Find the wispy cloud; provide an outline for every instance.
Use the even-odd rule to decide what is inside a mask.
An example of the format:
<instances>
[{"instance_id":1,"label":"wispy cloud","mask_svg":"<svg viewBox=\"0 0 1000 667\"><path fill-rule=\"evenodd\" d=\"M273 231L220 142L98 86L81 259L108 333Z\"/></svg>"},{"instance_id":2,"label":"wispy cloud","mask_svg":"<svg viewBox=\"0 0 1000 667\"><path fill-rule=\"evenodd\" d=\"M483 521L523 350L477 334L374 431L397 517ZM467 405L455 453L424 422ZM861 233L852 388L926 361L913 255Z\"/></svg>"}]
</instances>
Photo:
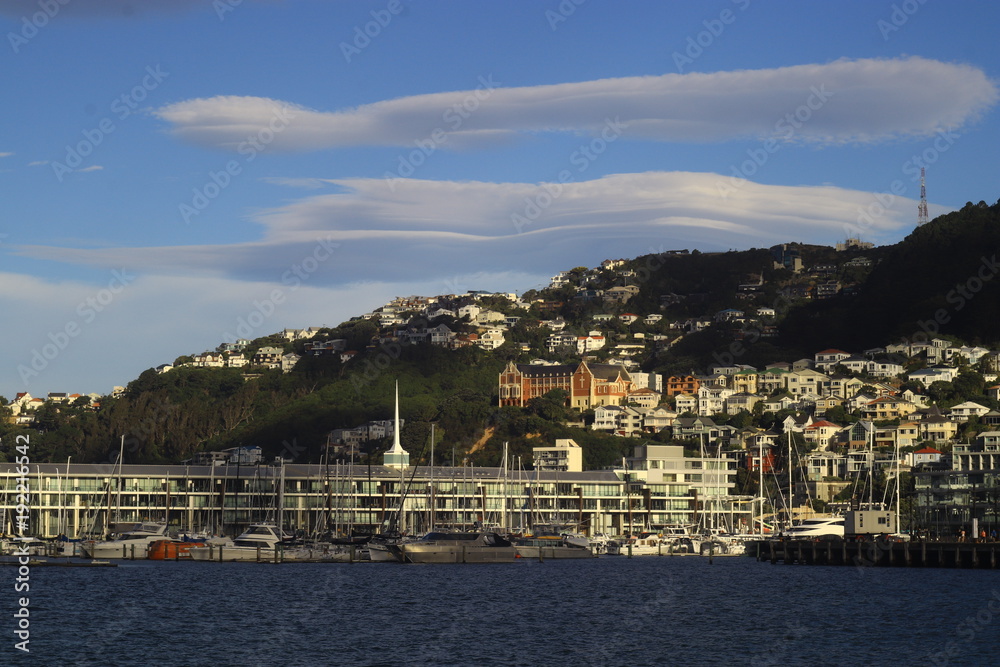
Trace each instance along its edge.
<instances>
[{"instance_id":1,"label":"wispy cloud","mask_svg":"<svg viewBox=\"0 0 1000 667\"><path fill-rule=\"evenodd\" d=\"M92 165L78 170L76 170L80 173L84 173L103 170L105 168L100 165Z\"/></svg>"},{"instance_id":2,"label":"wispy cloud","mask_svg":"<svg viewBox=\"0 0 1000 667\"><path fill-rule=\"evenodd\" d=\"M944 128L954 129L972 121L998 100L997 85L976 67L913 57L898 59L862 59L768 69L618 78L525 87L496 88L486 97L481 91L503 83L484 76L477 89L412 96L334 111L304 109L293 102L260 97L224 96L187 100L159 108L153 112L172 126L172 132L183 140L202 145L233 150L269 123L282 108L295 109L294 123L274 139L273 149L303 151L362 145L412 146L414 141L441 131L445 148L477 146L539 132L597 133L611 117L628 124L627 137L672 142L713 142L752 137L790 139L780 123L821 91L827 96L820 110L810 109L810 121L795 129L794 141L814 143L874 143L909 137L929 136Z\"/></svg>"},{"instance_id":3,"label":"wispy cloud","mask_svg":"<svg viewBox=\"0 0 1000 667\"><path fill-rule=\"evenodd\" d=\"M35 160L37 161L33 161L29 162L27 166L31 167L42 166L49 164L49 160Z\"/></svg>"},{"instance_id":4,"label":"wispy cloud","mask_svg":"<svg viewBox=\"0 0 1000 667\"><path fill-rule=\"evenodd\" d=\"M262 177L260 180L269 184L290 187L313 190L328 187L335 182L328 179L312 178L271 177Z\"/></svg>"},{"instance_id":5,"label":"wispy cloud","mask_svg":"<svg viewBox=\"0 0 1000 667\"><path fill-rule=\"evenodd\" d=\"M62 0L57 3L59 14L84 18L130 18L151 13L174 13L197 8L206 4L200 0L102 0L70 1ZM26 15L30 16L41 8L37 2L26 2L22 0L0 0L0 14L16 17Z\"/></svg>"},{"instance_id":6,"label":"wispy cloud","mask_svg":"<svg viewBox=\"0 0 1000 667\"><path fill-rule=\"evenodd\" d=\"M13 156L15 154L12 152L0 152L0 158Z\"/></svg>"},{"instance_id":7,"label":"wispy cloud","mask_svg":"<svg viewBox=\"0 0 1000 667\"><path fill-rule=\"evenodd\" d=\"M718 193L731 177L711 173L653 172L612 175L580 183L553 184L465 182L400 179L391 192L382 179L346 179L330 181L339 192L306 197L253 216L264 228L263 237L255 242L215 245L133 248L64 248L44 246L18 247L19 254L43 259L110 268L128 263L150 273L195 274L254 281L279 281L322 239L339 247L311 278L314 284L341 285L358 281L402 281L418 276L426 280L463 273L512 271L531 274L558 270L570 256L578 263L597 262L609 256L634 256L659 248L695 248L713 250L766 245L793 240L832 244L857 231L859 212L872 204L872 194L828 186L775 186L747 182L723 199ZM896 235L914 220L916 201L897 197L895 204L863 226L865 239L877 242ZM932 206L933 216L945 210Z\"/></svg>"}]
</instances>

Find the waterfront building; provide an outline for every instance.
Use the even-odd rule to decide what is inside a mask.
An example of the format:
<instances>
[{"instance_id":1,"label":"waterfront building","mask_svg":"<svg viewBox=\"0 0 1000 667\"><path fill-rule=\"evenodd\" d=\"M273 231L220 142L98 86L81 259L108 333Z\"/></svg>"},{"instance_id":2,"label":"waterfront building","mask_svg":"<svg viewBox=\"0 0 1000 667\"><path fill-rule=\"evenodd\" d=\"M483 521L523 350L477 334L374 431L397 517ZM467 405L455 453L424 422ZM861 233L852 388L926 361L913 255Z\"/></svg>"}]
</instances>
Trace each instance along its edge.
<instances>
[{"instance_id":1,"label":"waterfront building","mask_svg":"<svg viewBox=\"0 0 1000 667\"><path fill-rule=\"evenodd\" d=\"M923 463L915 463L913 471L916 497L915 506L920 524L931 528L939 533L951 535L962 529L970 529L974 518L989 531L1000 530L1000 431L982 432L972 443L955 443L949 460L936 450L929 448L913 453L924 455Z\"/></svg>"},{"instance_id":2,"label":"waterfront building","mask_svg":"<svg viewBox=\"0 0 1000 667\"><path fill-rule=\"evenodd\" d=\"M695 525L710 515L713 525L748 525L752 500L730 494L735 483L735 460L684 457L681 447L649 446L618 470L516 470L500 467L400 467L335 464L205 465L32 464L27 478L31 500L27 508L30 531L39 536L102 534L145 520L167 521L172 531L191 531L213 527L235 536L253 522L281 520L287 530L311 532L318 527L332 526L340 532L380 530L395 513L401 528L415 534L434 526L443 529L469 530L488 522L515 529L556 522L579 524L584 531L617 534L681 524ZM6 534L16 533L18 466L0 463L0 513Z\"/></svg>"}]
</instances>

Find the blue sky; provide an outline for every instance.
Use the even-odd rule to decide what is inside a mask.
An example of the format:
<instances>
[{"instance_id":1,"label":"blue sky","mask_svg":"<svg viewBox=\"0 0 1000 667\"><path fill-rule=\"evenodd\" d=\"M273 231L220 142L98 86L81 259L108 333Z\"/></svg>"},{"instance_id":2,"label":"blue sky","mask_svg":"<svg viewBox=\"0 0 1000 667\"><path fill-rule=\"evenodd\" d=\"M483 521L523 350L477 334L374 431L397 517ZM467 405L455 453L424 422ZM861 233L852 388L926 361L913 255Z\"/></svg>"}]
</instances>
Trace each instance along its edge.
<instances>
[{"instance_id":1,"label":"blue sky","mask_svg":"<svg viewBox=\"0 0 1000 667\"><path fill-rule=\"evenodd\" d=\"M851 234L883 245L901 240L916 223L919 165L926 165L931 216L997 196L997 80L1000 64L994 40L1000 9L994 2L764 2L749 0L679 3L578 0L489 3L124 0L0 1L3 119L0 136L0 300L5 344L0 349L0 395L107 392L147 368L214 347L248 321L255 337L290 327L333 325L374 308L396 295L453 293L473 289L519 291L541 286L558 270L667 249L740 250L791 241L833 244Z\"/></svg>"}]
</instances>

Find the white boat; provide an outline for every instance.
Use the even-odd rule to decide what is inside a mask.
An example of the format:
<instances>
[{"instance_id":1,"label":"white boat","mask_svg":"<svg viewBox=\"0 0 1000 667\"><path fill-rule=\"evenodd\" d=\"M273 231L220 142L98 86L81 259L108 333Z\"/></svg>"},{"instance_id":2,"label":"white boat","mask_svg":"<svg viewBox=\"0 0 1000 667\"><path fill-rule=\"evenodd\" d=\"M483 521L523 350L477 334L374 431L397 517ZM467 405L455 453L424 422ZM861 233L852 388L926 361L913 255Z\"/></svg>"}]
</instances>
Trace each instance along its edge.
<instances>
[{"instance_id":1,"label":"white boat","mask_svg":"<svg viewBox=\"0 0 1000 667\"><path fill-rule=\"evenodd\" d=\"M18 538L4 539L0 544L0 554L5 555L18 555L41 556L49 555L48 550L48 543L35 537L20 537Z\"/></svg>"},{"instance_id":2,"label":"white boat","mask_svg":"<svg viewBox=\"0 0 1000 667\"><path fill-rule=\"evenodd\" d=\"M170 538L167 533L167 523L144 522L135 525L132 529L124 533L117 539L106 541L86 541L79 544L80 550L85 557L107 559L119 558L126 559L145 559L149 545L153 542Z\"/></svg>"},{"instance_id":3,"label":"white boat","mask_svg":"<svg viewBox=\"0 0 1000 667\"><path fill-rule=\"evenodd\" d=\"M678 553L676 539L650 533L643 533L638 536L624 538L613 540L608 543L608 555L638 556L651 555L668 555L672 553Z\"/></svg>"},{"instance_id":4,"label":"white boat","mask_svg":"<svg viewBox=\"0 0 1000 667\"><path fill-rule=\"evenodd\" d=\"M745 555L746 551L746 541L759 539L759 536L745 535L739 535L717 534L702 540L699 546L699 550L702 556L730 556Z\"/></svg>"},{"instance_id":5,"label":"white boat","mask_svg":"<svg viewBox=\"0 0 1000 667\"><path fill-rule=\"evenodd\" d=\"M403 562L418 563L481 563L514 562L516 557L516 549L509 541L494 532L470 533L449 533L431 532L419 540L390 546L390 550L398 551Z\"/></svg>"},{"instance_id":6,"label":"white boat","mask_svg":"<svg viewBox=\"0 0 1000 667\"><path fill-rule=\"evenodd\" d=\"M369 558L372 562L401 562L401 551L397 547L402 544L418 540L413 536L403 536L396 533L375 534L367 544L367 551Z\"/></svg>"},{"instance_id":7,"label":"white boat","mask_svg":"<svg viewBox=\"0 0 1000 667\"><path fill-rule=\"evenodd\" d=\"M609 536L602 532L598 532L589 536L588 545L594 555L602 555L608 553L608 545L611 540Z\"/></svg>"},{"instance_id":8,"label":"white boat","mask_svg":"<svg viewBox=\"0 0 1000 667\"><path fill-rule=\"evenodd\" d=\"M211 545L207 548L195 549L190 552L192 560L203 561L209 560L222 562L239 561L273 561L278 557L283 558L282 551L282 544L290 540L289 536L278 529L276 525L268 523L261 523L250 526L230 544L219 544Z\"/></svg>"},{"instance_id":9,"label":"white boat","mask_svg":"<svg viewBox=\"0 0 1000 667\"><path fill-rule=\"evenodd\" d=\"M787 539L830 537L844 537L845 531L845 520L843 516L807 519L783 531L782 536Z\"/></svg>"}]
</instances>

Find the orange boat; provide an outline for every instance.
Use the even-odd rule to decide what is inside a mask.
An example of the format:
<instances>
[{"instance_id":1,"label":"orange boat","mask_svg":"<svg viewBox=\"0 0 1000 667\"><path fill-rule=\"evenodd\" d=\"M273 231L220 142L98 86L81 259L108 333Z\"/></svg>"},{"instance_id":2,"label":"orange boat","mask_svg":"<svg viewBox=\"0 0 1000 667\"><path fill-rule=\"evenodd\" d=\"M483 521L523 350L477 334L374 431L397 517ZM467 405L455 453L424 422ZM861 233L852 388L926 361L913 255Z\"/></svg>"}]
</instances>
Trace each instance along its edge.
<instances>
[{"instance_id":1,"label":"orange boat","mask_svg":"<svg viewBox=\"0 0 1000 667\"><path fill-rule=\"evenodd\" d=\"M191 558L189 551L194 548L204 548L206 545L200 542L186 542L170 540L159 540L150 544L146 558L153 560L166 560L189 559Z\"/></svg>"}]
</instances>

